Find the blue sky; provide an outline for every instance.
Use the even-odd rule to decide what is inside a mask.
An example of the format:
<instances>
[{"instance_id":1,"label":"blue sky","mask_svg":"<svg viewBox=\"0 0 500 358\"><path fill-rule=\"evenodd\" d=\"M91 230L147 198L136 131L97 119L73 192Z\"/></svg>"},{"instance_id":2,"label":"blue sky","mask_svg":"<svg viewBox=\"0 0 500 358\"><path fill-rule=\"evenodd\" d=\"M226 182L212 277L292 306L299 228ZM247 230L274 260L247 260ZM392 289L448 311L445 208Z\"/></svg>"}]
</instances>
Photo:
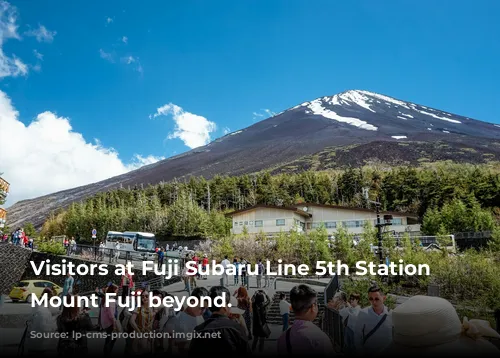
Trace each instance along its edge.
<instances>
[{"instance_id":1,"label":"blue sky","mask_svg":"<svg viewBox=\"0 0 500 358\"><path fill-rule=\"evenodd\" d=\"M50 113L54 123L69 122L73 132L81 134L81 145L95 145L94 139L99 139L98 158L107 148L115 149L112 165L104 161L104 166L116 168L98 175L89 173L100 169L79 168L75 163L82 154L75 150L61 166L61 179L56 186L36 182L36 189L17 192L16 199L95 181L126 170L134 155L156 159L187 151L195 144L219 137L227 130L237 130L265 118L265 111L278 112L308 100L350 89L364 89L489 122L500 123L500 96L499 25L500 1L326 1L146 1L140 4L135 1L31 1L10 1L9 10L15 9L18 38L9 37L3 28L1 48L4 56L21 61L25 66L1 75L0 88L19 114L16 118L27 127L42 113ZM185 130L194 124L199 133L171 138L176 125L172 111L154 118L157 109L170 103L176 105ZM76 180L64 180L64 169L69 161ZM11 157L10 166L0 163L0 172L17 172ZM45 156L36 162L47 161L52 152L44 146ZM93 153L85 163L91 167L96 161ZM58 139L44 138L47 144ZM3 16L3 22L9 22L9 16ZM54 155L62 151L58 146Z\"/></svg>"}]
</instances>

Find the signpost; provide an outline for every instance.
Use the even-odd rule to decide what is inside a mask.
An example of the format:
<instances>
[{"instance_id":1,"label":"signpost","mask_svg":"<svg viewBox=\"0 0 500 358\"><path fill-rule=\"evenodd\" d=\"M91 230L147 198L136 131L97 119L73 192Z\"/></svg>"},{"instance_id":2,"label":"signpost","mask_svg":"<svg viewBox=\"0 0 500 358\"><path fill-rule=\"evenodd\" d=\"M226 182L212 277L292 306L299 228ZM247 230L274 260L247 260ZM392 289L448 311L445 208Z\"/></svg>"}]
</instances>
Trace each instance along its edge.
<instances>
[{"instance_id":1,"label":"signpost","mask_svg":"<svg viewBox=\"0 0 500 358\"><path fill-rule=\"evenodd\" d=\"M95 257L97 260L97 250L95 246L96 246L95 241L95 240L97 236L97 230L94 228L91 233L92 233L92 235L94 250Z\"/></svg>"}]
</instances>

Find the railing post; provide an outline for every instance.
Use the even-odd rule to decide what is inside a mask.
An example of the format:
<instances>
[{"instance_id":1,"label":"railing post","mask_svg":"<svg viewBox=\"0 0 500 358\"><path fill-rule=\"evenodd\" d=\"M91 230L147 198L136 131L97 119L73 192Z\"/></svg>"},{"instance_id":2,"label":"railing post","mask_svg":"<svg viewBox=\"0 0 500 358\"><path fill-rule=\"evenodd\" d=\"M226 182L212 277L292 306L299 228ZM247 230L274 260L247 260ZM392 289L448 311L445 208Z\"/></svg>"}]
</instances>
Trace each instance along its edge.
<instances>
[{"instance_id":1,"label":"railing post","mask_svg":"<svg viewBox=\"0 0 500 358\"><path fill-rule=\"evenodd\" d=\"M494 313L495 320L496 326L496 331L500 333L500 309L496 309Z\"/></svg>"}]
</instances>

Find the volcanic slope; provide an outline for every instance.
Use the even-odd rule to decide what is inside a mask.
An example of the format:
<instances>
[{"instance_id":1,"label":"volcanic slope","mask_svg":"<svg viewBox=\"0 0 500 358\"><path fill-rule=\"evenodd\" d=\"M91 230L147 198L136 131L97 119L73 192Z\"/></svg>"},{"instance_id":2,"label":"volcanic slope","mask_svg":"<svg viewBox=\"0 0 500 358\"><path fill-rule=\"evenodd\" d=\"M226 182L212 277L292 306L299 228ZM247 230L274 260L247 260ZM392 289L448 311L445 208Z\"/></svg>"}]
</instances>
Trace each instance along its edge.
<instances>
[{"instance_id":1,"label":"volcanic slope","mask_svg":"<svg viewBox=\"0 0 500 358\"><path fill-rule=\"evenodd\" d=\"M315 157L326 163L316 167L324 168L361 165L372 159L381 160L389 164L414 164L424 161L449 159L459 162L470 162L475 163L500 159L500 125L484 122L376 93L359 90L351 90L331 96L322 97L296 106L246 128L226 135L206 145L125 174L96 183L16 203L8 209L9 226L14 227L30 221L38 228L52 211L88 197L98 192L112 189L121 186L146 185L194 175L210 178L217 174L237 175L272 168L292 166L296 170L311 167L310 161L302 162L304 158ZM340 159L333 159L340 149Z\"/></svg>"}]
</instances>

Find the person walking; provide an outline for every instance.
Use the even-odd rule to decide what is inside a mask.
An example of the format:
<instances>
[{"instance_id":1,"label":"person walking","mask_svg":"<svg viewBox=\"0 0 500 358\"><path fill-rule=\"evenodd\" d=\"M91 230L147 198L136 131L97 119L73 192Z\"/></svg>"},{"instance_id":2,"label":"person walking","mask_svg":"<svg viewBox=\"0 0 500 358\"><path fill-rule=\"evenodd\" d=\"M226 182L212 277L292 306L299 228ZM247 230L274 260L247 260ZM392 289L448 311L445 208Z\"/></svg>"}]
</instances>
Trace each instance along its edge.
<instances>
[{"instance_id":1,"label":"person walking","mask_svg":"<svg viewBox=\"0 0 500 358\"><path fill-rule=\"evenodd\" d=\"M224 269L223 276L223 286L227 286L229 285L228 280L228 273L227 275L228 266L230 263L229 259L228 261L228 256L226 255L222 261L221 264L222 265Z\"/></svg>"},{"instance_id":2,"label":"person walking","mask_svg":"<svg viewBox=\"0 0 500 358\"><path fill-rule=\"evenodd\" d=\"M233 260L233 265L234 265L236 270L234 276L234 284L235 286L239 284L239 267L240 265L237 259L235 257Z\"/></svg>"},{"instance_id":3,"label":"person walking","mask_svg":"<svg viewBox=\"0 0 500 358\"><path fill-rule=\"evenodd\" d=\"M285 293L281 293L280 296L280 304L279 302L280 314L282 318L283 326L282 332L286 331L288 328L289 323L290 303L286 301L286 297Z\"/></svg>"},{"instance_id":4,"label":"person walking","mask_svg":"<svg viewBox=\"0 0 500 358\"><path fill-rule=\"evenodd\" d=\"M73 293L74 279L70 274L69 272L68 272L64 281L62 295L61 293L61 297L64 297ZM59 308L59 310L62 310L63 306L62 304Z\"/></svg>"},{"instance_id":5,"label":"person walking","mask_svg":"<svg viewBox=\"0 0 500 358\"><path fill-rule=\"evenodd\" d=\"M379 286L371 286L368 291L369 300L371 305L358 313L354 330L354 341L356 354L379 354L391 344L392 340L392 314L384 304L386 297Z\"/></svg>"},{"instance_id":6,"label":"person walking","mask_svg":"<svg viewBox=\"0 0 500 358\"><path fill-rule=\"evenodd\" d=\"M248 286L247 266L248 262L243 258L240 259L241 273L241 282L242 286Z\"/></svg>"}]
</instances>

